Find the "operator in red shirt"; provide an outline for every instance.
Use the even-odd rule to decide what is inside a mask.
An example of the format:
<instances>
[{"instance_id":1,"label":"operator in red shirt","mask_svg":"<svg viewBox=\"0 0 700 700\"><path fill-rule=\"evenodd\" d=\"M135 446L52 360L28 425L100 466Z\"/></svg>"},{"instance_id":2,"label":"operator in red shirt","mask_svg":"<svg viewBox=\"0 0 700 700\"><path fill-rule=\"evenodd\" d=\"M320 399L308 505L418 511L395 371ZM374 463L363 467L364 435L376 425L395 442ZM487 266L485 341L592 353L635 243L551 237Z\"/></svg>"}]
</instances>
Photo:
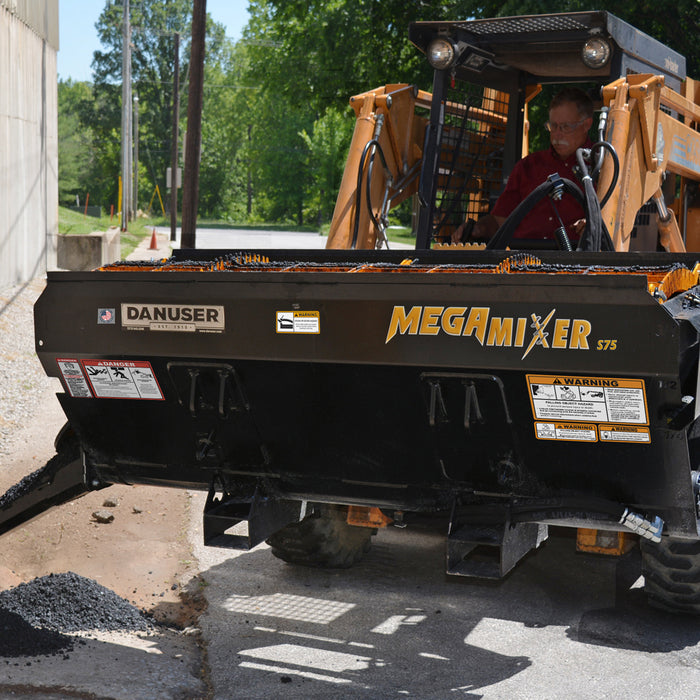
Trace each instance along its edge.
<instances>
[{"instance_id":1,"label":"operator in red shirt","mask_svg":"<svg viewBox=\"0 0 700 700\"><path fill-rule=\"evenodd\" d=\"M549 106L549 120L545 125L550 134L550 149L532 153L516 163L511 172L504 190L498 199L491 213L481 218L473 227L472 239L487 239L491 237L516 207L538 186L545 182L550 174L556 173L578 185L579 181L573 171L576 161L576 150L581 147L589 147L593 144L587 136L593 122L593 103L586 93L578 88L566 87L554 96ZM555 231L560 225L548 197L539 201L523 220L514 233L514 238L538 239L553 238ZM583 208L572 195L566 193L555 204L570 240L577 241L585 225ZM464 223L453 233L453 242L461 240Z\"/></svg>"}]
</instances>

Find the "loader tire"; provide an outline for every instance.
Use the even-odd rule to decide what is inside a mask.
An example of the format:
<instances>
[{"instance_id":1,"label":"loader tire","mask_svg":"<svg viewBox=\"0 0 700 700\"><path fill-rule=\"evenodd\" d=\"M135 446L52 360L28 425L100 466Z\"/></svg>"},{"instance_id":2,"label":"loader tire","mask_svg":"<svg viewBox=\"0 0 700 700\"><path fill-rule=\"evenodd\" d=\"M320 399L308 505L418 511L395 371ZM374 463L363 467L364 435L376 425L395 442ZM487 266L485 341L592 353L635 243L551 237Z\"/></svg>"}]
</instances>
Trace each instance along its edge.
<instances>
[{"instance_id":1,"label":"loader tire","mask_svg":"<svg viewBox=\"0 0 700 700\"><path fill-rule=\"evenodd\" d=\"M645 578L645 591L651 604L667 611L700 615L700 540L687 540L668 537L664 537L660 543L653 543L647 540L641 540L642 564L642 572Z\"/></svg>"},{"instance_id":2,"label":"loader tire","mask_svg":"<svg viewBox=\"0 0 700 700\"><path fill-rule=\"evenodd\" d=\"M361 559L371 546L371 537L376 531L370 528L349 525L346 521L346 508L325 506L319 508L299 522L289 524L271 536L267 541L271 548L274 556L288 563L321 568L349 568Z\"/></svg>"}]
</instances>

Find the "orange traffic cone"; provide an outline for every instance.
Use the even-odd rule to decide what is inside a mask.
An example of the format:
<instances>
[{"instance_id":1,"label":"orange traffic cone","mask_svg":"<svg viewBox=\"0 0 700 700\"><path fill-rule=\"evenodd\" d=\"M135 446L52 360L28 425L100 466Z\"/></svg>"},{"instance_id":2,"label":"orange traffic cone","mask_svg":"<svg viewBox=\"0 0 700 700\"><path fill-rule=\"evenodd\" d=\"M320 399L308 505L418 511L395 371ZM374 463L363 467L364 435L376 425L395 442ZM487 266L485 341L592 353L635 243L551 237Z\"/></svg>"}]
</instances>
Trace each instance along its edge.
<instances>
[{"instance_id":1,"label":"orange traffic cone","mask_svg":"<svg viewBox=\"0 0 700 700\"><path fill-rule=\"evenodd\" d=\"M148 250L157 250L158 248L157 237L155 228L153 228L153 230L150 243Z\"/></svg>"}]
</instances>

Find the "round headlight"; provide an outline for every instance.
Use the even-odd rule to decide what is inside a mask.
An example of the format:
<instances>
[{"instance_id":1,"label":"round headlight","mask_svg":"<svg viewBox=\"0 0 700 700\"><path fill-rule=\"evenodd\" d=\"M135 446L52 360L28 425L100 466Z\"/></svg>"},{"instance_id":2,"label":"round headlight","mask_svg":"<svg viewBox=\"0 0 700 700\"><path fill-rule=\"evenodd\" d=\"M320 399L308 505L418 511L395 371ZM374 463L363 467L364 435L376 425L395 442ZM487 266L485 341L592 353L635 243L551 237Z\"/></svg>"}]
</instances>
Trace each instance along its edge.
<instances>
[{"instance_id":1,"label":"round headlight","mask_svg":"<svg viewBox=\"0 0 700 700\"><path fill-rule=\"evenodd\" d=\"M437 70L442 70L450 67L453 63L455 59L456 53L454 45L448 40L443 38L436 38L429 44L427 55L428 61L433 68Z\"/></svg>"},{"instance_id":2,"label":"round headlight","mask_svg":"<svg viewBox=\"0 0 700 700\"><path fill-rule=\"evenodd\" d=\"M582 59L584 64L588 67L594 69L601 68L607 64L610 58L612 52L610 44L602 38L595 37L587 40L582 49Z\"/></svg>"}]
</instances>

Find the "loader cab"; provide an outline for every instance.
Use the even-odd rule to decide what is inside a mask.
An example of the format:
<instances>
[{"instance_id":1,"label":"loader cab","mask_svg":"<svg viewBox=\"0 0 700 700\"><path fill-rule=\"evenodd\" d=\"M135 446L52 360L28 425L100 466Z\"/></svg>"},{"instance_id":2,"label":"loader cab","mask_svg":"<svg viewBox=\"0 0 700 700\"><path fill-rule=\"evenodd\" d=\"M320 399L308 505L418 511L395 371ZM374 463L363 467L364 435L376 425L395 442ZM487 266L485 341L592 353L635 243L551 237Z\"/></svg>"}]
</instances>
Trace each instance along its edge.
<instances>
[{"instance_id":1,"label":"loader cab","mask_svg":"<svg viewBox=\"0 0 700 700\"><path fill-rule=\"evenodd\" d=\"M434 70L432 107L424 144L423 167L419 189L420 212L416 248L430 248L434 243L449 240L452 231L462 222L479 218L490 211L516 162L530 151L528 112L544 85L578 84L584 87L605 85L631 73L663 74L668 87L679 91L686 69L684 57L609 13L600 11L512 17L456 22L417 22L410 25L409 38L425 55Z\"/></svg>"}]
</instances>

